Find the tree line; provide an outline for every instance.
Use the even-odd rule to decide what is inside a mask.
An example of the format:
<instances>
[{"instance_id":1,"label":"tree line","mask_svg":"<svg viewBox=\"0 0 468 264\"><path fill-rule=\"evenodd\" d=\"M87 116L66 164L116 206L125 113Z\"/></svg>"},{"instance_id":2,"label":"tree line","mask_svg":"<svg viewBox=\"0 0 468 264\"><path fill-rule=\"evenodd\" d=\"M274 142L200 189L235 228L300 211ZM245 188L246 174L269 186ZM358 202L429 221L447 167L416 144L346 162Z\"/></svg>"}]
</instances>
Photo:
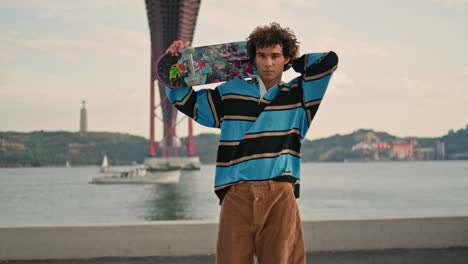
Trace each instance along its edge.
<instances>
[{"instance_id":1,"label":"tree line","mask_svg":"<svg viewBox=\"0 0 468 264\"><path fill-rule=\"evenodd\" d=\"M142 164L148 153L148 139L130 134L103 132L88 132L86 136L82 136L77 132L55 131L50 132L42 131L35 131L30 133L14 132L0 132L0 167L40 166L64 166L67 161L74 166L81 165L99 165L106 154L113 165L120 165L136 163ZM352 147L361 141L377 139L383 142L390 142L405 139L398 138L387 133L361 129L352 133L344 135L335 135L325 138L314 140L303 140L301 154L303 161L342 161L346 159L368 159L372 153L367 152L351 151ZM468 129L460 129L438 138L415 138L418 142L417 148L430 148L435 146L438 140L445 144L446 159L468 159ZM200 134L195 137L195 145L196 155L200 157L202 163L215 163L216 159L217 144L219 139L219 134ZM185 145L181 144L179 151L179 156L187 156L187 151ZM158 149L156 156L162 155ZM187 138L181 138L182 143Z\"/></svg>"}]
</instances>

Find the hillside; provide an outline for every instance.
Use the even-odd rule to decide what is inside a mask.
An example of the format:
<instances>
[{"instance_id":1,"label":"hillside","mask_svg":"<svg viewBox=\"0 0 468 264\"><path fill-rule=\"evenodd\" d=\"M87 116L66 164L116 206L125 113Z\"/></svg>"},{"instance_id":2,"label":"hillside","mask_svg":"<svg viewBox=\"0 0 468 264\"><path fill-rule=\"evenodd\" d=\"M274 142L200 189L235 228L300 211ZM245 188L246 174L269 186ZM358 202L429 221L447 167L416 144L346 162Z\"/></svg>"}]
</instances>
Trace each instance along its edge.
<instances>
[{"instance_id":1,"label":"hillside","mask_svg":"<svg viewBox=\"0 0 468 264\"><path fill-rule=\"evenodd\" d=\"M330 137L314 140L304 140L302 144L301 155L303 161L332 161L355 160L376 160L375 150L371 149L360 149L356 146L362 145L366 145L370 147L374 144L401 145L407 144L409 138L400 138L389 134L385 132L378 132L367 129L361 129L352 133L344 135L337 134ZM436 154L437 141L445 143L445 159L455 160L460 159L468 159L468 129L461 129L456 132L450 132L449 134L439 138L425 138L417 137L411 138L416 141L414 148L414 155L409 157L394 156L399 153L393 153L391 149L384 149L378 150L378 160L399 160L424 159L429 160L438 158ZM195 138L196 146L196 153L201 159L203 163L214 163L216 158L217 141L220 135L214 134L200 134ZM186 150L181 150L182 154Z\"/></svg>"},{"instance_id":2,"label":"hillside","mask_svg":"<svg viewBox=\"0 0 468 264\"><path fill-rule=\"evenodd\" d=\"M449 134L439 138L421 138L417 137L405 138L399 138L384 132L376 132L372 130L361 129L350 134L344 135L336 135L329 137L310 141L306 140L303 141L301 154L304 161L332 161L355 160L373 160L377 159L382 160L419 160L446 159L452 160L463 159L468 159L468 129L461 129L456 132L450 132ZM443 143L445 152L444 158L440 158L437 152L438 142ZM398 152L405 152L410 151L404 147L410 144L410 140L415 140L415 145L411 148L413 152L411 155L407 153L402 154ZM374 144L384 145L382 149L377 150L373 149Z\"/></svg>"},{"instance_id":3,"label":"hillside","mask_svg":"<svg viewBox=\"0 0 468 264\"><path fill-rule=\"evenodd\" d=\"M468 124L465 129L461 129L455 132L451 130L448 134L442 137L441 140L445 143L446 151L450 155L451 159L468 159Z\"/></svg>"},{"instance_id":4,"label":"hillside","mask_svg":"<svg viewBox=\"0 0 468 264\"><path fill-rule=\"evenodd\" d=\"M86 137L80 137L79 132L53 131L55 132L36 131L31 133L9 132L0 132L0 167L21 166L63 166L67 160L73 165L99 165L103 156L107 154L112 164L123 164L142 163L148 152L148 140L143 137L120 133L100 132L89 132ZM415 142L413 154L409 156L404 152L410 138L399 138L383 132L361 129L350 134L342 135L338 134L330 137L314 140L303 140L301 153L303 161L381 160L432 159L440 158L437 154L437 142L443 142L445 146L445 159L468 159L468 129L453 131L439 138L413 138ZM202 163L215 163L219 134L200 134L195 137L195 143L196 155L200 157ZM375 144L398 146L398 148L392 149L388 148L374 149ZM182 156L187 154L185 146L181 145L178 152ZM161 155L157 151L157 156ZM182 142L186 141L183 137Z\"/></svg>"},{"instance_id":5,"label":"hillside","mask_svg":"<svg viewBox=\"0 0 468 264\"><path fill-rule=\"evenodd\" d=\"M80 137L79 132L72 132L56 131L52 132L38 131L29 133L11 132L0 132L0 166L63 166L67 160L73 165L94 165L99 164L106 153L113 164L130 164L133 162L141 163L147 155L147 139L140 137L126 134L103 132L89 132L86 137Z\"/></svg>"}]
</instances>

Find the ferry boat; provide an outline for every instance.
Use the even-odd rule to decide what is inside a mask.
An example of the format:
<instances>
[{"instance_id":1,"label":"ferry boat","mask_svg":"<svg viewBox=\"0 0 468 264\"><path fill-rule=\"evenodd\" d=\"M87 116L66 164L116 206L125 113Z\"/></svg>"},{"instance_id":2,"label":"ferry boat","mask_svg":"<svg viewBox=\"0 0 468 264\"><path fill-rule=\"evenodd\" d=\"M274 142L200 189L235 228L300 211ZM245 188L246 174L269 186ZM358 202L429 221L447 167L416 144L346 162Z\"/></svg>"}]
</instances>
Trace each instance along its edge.
<instances>
[{"instance_id":1,"label":"ferry boat","mask_svg":"<svg viewBox=\"0 0 468 264\"><path fill-rule=\"evenodd\" d=\"M127 168L117 169L110 169L107 156L104 156L103 162L99 172L105 176L94 177L90 183L161 183L165 184L172 183L179 183L181 174L181 170L179 169L163 171L148 171L145 165Z\"/></svg>"},{"instance_id":2,"label":"ferry boat","mask_svg":"<svg viewBox=\"0 0 468 264\"><path fill-rule=\"evenodd\" d=\"M90 183L161 183L165 184L170 183L177 183L180 181L181 171L179 170L166 171L147 173L146 168L141 167L130 170L113 171L111 176L106 176L94 177Z\"/></svg>"}]
</instances>

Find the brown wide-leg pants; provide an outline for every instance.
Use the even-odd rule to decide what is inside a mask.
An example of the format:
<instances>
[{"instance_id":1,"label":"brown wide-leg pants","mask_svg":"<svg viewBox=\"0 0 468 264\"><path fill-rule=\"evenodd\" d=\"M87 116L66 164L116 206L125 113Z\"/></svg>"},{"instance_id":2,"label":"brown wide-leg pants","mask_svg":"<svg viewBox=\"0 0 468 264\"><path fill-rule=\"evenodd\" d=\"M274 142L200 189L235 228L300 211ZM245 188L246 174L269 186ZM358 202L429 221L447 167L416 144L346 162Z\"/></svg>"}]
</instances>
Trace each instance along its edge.
<instances>
[{"instance_id":1,"label":"brown wide-leg pants","mask_svg":"<svg viewBox=\"0 0 468 264\"><path fill-rule=\"evenodd\" d=\"M293 191L292 183L272 181L255 181L253 182L243 182L233 185L222 200L217 247L217 264L252 264L255 254L260 264L305 264L305 251L302 227L299 212Z\"/></svg>"}]
</instances>

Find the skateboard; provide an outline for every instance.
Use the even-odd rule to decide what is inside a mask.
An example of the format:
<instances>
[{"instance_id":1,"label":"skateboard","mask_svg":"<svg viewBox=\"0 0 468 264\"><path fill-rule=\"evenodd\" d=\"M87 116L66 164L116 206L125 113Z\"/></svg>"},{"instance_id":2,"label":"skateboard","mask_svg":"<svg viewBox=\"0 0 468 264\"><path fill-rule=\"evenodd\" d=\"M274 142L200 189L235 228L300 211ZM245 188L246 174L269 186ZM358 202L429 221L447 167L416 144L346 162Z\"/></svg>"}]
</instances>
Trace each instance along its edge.
<instances>
[{"instance_id":1,"label":"skateboard","mask_svg":"<svg viewBox=\"0 0 468 264\"><path fill-rule=\"evenodd\" d=\"M255 66L250 61L247 54L245 41L197 47L189 47L179 51L179 56L173 56L168 53L161 56L156 63L156 78L164 85L171 88L178 88L227 81L236 78L247 78L256 72Z\"/></svg>"}]
</instances>

